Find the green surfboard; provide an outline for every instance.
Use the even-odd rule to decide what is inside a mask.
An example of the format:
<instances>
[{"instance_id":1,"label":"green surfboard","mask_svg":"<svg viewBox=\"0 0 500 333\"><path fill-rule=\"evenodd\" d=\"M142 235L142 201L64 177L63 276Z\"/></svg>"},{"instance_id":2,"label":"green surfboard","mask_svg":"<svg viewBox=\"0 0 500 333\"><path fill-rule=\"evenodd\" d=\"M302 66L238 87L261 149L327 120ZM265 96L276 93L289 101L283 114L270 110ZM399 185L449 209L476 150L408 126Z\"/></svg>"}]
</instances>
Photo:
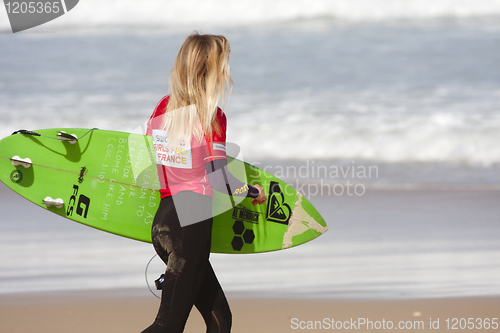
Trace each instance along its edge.
<instances>
[{"instance_id":1,"label":"green surfboard","mask_svg":"<svg viewBox=\"0 0 500 333\"><path fill-rule=\"evenodd\" d=\"M17 133L0 140L0 181L31 202L58 215L104 231L144 242L151 242L151 227L154 216L160 202L159 185L152 138L145 135L94 129L45 129L32 132ZM213 203L214 219L211 251L218 253L253 253L275 251L299 245L318 237L328 229L324 220L311 203L292 187L263 170L235 158L228 158L228 170L242 181L263 186L268 196L267 204L254 206L249 198L234 198L215 191Z\"/></svg>"}]
</instances>

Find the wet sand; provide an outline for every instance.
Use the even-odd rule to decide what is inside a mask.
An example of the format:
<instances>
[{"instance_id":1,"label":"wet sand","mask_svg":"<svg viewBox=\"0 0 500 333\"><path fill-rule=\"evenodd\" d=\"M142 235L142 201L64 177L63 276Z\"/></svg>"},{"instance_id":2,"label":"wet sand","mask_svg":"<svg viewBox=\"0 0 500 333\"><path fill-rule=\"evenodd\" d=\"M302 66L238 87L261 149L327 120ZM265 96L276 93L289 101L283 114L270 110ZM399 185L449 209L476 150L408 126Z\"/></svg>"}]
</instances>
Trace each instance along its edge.
<instances>
[{"instance_id":1,"label":"wet sand","mask_svg":"<svg viewBox=\"0 0 500 333\"><path fill-rule=\"evenodd\" d=\"M474 318L475 329L467 331L499 331L494 326L500 316L500 297L393 300L341 300L234 298L228 295L233 315L233 333L263 332L327 331L333 329L343 331L387 331L404 329L414 331L448 331L453 325L460 330L469 318ZM157 310L158 300L152 296L142 292L106 291L74 291L45 294L25 295L0 295L0 332L78 333L83 332L139 332L152 322ZM205 328L202 318L194 308L189 318L185 332L204 332ZM486 318L489 318L490 328L485 330ZM479 323L484 327L479 330Z\"/></svg>"}]
</instances>

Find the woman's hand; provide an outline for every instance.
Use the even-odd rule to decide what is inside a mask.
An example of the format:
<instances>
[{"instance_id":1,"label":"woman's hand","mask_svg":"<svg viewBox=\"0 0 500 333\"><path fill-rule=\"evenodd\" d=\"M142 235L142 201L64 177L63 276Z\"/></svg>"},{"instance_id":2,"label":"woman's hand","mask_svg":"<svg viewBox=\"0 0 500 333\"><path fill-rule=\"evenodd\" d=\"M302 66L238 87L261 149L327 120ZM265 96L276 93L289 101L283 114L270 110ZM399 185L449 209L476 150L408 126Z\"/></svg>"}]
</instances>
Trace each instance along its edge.
<instances>
[{"instance_id":1,"label":"woman's hand","mask_svg":"<svg viewBox=\"0 0 500 333\"><path fill-rule=\"evenodd\" d=\"M267 201L267 198L264 190L261 186L257 184L258 185L252 185L259 190L259 195L258 197L253 199L252 202L254 206L263 204Z\"/></svg>"}]
</instances>

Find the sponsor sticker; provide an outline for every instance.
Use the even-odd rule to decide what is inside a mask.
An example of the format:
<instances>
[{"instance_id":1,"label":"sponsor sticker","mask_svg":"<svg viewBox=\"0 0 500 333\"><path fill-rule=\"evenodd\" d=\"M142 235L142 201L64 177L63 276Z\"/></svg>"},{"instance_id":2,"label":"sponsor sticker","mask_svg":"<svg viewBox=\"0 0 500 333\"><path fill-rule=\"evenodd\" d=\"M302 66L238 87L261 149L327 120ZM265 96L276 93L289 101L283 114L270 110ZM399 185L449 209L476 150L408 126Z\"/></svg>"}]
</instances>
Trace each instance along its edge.
<instances>
[{"instance_id":1,"label":"sponsor sticker","mask_svg":"<svg viewBox=\"0 0 500 333\"><path fill-rule=\"evenodd\" d=\"M153 143L156 153L156 160L157 164L159 164L171 167L185 169L192 169L192 158L190 142L186 141L182 141L177 147L172 148L168 147L167 143L166 132L162 130L153 130Z\"/></svg>"}]
</instances>

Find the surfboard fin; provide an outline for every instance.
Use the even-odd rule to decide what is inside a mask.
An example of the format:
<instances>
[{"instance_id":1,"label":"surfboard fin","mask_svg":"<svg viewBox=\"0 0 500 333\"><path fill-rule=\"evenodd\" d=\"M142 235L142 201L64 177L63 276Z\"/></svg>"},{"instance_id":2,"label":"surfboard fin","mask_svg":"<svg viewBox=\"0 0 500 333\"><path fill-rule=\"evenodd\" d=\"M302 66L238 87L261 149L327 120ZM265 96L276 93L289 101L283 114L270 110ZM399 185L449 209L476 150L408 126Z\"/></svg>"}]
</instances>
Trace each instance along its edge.
<instances>
[{"instance_id":1,"label":"surfboard fin","mask_svg":"<svg viewBox=\"0 0 500 333\"><path fill-rule=\"evenodd\" d=\"M64 131L60 131L58 134L58 139L62 141L67 141L71 144L73 144L77 142L78 141L78 137L74 134L69 134Z\"/></svg>"},{"instance_id":2,"label":"surfboard fin","mask_svg":"<svg viewBox=\"0 0 500 333\"><path fill-rule=\"evenodd\" d=\"M43 201L47 208L53 206L57 208L62 208L64 204L64 203L63 199L60 198L54 199L50 197L46 197Z\"/></svg>"},{"instance_id":3,"label":"surfboard fin","mask_svg":"<svg viewBox=\"0 0 500 333\"><path fill-rule=\"evenodd\" d=\"M40 134L35 132L23 129L16 131L12 133L12 135L20 133L21 134L36 136L41 136Z\"/></svg>"},{"instance_id":4,"label":"surfboard fin","mask_svg":"<svg viewBox=\"0 0 500 333\"><path fill-rule=\"evenodd\" d=\"M14 166L21 165L25 168L29 168L32 164L32 162L30 158L28 158L22 159L20 156L16 155L15 156L11 158L11 161Z\"/></svg>"}]
</instances>

